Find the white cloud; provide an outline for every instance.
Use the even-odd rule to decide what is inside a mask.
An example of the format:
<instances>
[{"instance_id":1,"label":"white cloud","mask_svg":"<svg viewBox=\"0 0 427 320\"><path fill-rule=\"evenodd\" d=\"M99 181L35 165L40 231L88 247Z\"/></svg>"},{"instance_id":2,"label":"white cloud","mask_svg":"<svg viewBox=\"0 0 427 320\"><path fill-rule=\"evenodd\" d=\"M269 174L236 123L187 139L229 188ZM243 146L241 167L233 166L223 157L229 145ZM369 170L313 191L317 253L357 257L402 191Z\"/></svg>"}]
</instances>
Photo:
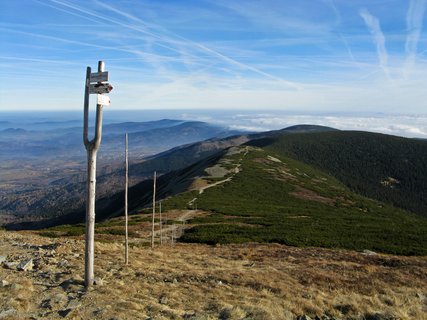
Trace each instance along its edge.
<instances>
[{"instance_id":1,"label":"white cloud","mask_svg":"<svg viewBox=\"0 0 427 320\"><path fill-rule=\"evenodd\" d=\"M214 118L213 121L217 121L223 125L227 125L235 129L262 131L280 129L294 125L301 124L313 124L331 127L342 130L350 130L376 132L414 138L422 138L427 139L427 115L422 116L395 114L368 114L364 115L346 114L334 113L336 114L301 114L288 112L272 111L269 113L259 113L247 111L246 113L242 112L238 115L225 114L222 118Z\"/></svg>"},{"instance_id":2,"label":"white cloud","mask_svg":"<svg viewBox=\"0 0 427 320\"><path fill-rule=\"evenodd\" d=\"M388 54L385 45L385 37L381 29L380 23L378 18L369 13L369 11L365 9L361 9L359 13L364 20L369 29L373 36L373 40L376 46L379 62L380 67L382 68L386 76L389 77L389 73L387 63L388 65Z\"/></svg>"},{"instance_id":3,"label":"white cloud","mask_svg":"<svg viewBox=\"0 0 427 320\"><path fill-rule=\"evenodd\" d=\"M407 30L408 33L406 41L405 48L407 55L405 66L405 75L408 76L408 74L414 66L417 50L418 43L420 38L423 22L423 17L425 12L426 6L426 0L411 0L409 6L406 18Z\"/></svg>"}]
</instances>

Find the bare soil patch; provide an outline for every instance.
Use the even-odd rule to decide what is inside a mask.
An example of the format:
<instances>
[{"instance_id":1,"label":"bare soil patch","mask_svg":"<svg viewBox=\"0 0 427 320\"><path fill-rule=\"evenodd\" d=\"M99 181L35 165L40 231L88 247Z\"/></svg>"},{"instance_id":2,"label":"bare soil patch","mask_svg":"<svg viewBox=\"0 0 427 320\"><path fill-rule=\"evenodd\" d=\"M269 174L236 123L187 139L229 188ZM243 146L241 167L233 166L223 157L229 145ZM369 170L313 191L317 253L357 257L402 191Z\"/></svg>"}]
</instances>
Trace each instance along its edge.
<instances>
[{"instance_id":1,"label":"bare soil patch","mask_svg":"<svg viewBox=\"0 0 427 320\"><path fill-rule=\"evenodd\" d=\"M290 195L292 195L298 198L306 200L315 201L331 205L334 204L335 200L330 198L327 198L319 195L315 192L311 190L309 190L299 186L297 186L295 191L294 192L290 192Z\"/></svg>"}]
</instances>

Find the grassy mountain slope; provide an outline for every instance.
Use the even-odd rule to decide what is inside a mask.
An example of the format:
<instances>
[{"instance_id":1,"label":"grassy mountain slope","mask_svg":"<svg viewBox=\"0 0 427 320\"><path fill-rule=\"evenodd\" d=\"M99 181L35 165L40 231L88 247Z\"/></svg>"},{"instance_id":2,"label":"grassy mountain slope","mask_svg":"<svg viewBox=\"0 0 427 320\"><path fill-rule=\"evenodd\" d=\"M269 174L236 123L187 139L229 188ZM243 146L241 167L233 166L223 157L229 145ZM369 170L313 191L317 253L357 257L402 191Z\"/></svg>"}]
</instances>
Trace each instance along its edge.
<instances>
[{"instance_id":1,"label":"grassy mountain slope","mask_svg":"<svg viewBox=\"0 0 427 320\"><path fill-rule=\"evenodd\" d=\"M274 242L300 246L338 247L352 249L369 249L398 254L427 254L427 220L409 212L356 194L333 177L299 161L263 149L252 147L240 147L240 152L229 154L219 160L219 165L228 170L224 177L208 175L198 179L194 185L206 187L208 183L221 182L215 186L205 189L200 194L200 187L195 187L195 191L187 192L163 201L166 208L196 208L210 212L207 216L194 219L189 222L195 225L184 234L182 241L210 243ZM215 164L209 172L222 171Z\"/></svg>"},{"instance_id":2,"label":"grassy mountain slope","mask_svg":"<svg viewBox=\"0 0 427 320\"><path fill-rule=\"evenodd\" d=\"M273 152L299 160L312 165L332 175L341 181L352 190L363 195L427 216L427 143L424 141L374 133L342 131L309 134L299 134L266 138L249 142L251 145L263 147Z\"/></svg>"}]
</instances>

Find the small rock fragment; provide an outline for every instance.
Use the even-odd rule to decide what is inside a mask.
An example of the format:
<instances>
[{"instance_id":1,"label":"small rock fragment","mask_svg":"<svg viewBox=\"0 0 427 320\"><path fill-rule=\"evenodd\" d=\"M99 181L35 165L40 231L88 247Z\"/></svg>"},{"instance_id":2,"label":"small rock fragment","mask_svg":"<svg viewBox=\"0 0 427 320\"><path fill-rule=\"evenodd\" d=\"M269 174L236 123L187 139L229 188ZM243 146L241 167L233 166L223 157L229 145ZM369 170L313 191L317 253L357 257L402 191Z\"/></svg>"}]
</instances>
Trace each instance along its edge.
<instances>
[{"instance_id":1,"label":"small rock fragment","mask_svg":"<svg viewBox=\"0 0 427 320\"><path fill-rule=\"evenodd\" d=\"M362 255L368 256L372 256L377 255L377 253L373 251L367 250L363 250Z\"/></svg>"},{"instance_id":2,"label":"small rock fragment","mask_svg":"<svg viewBox=\"0 0 427 320\"><path fill-rule=\"evenodd\" d=\"M384 314L376 313L375 314L371 314L365 315L364 319L369 320L391 320L396 319L395 317L388 315Z\"/></svg>"},{"instance_id":3,"label":"small rock fragment","mask_svg":"<svg viewBox=\"0 0 427 320\"><path fill-rule=\"evenodd\" d=\"M4 261L2 265L3 265L4 268L12 270L16 269L17 264L19 263L15 262L10 262Z\"/></svg>"},{"instance_id":4,"label":"small rock fragment","mask_svg":"<svg viewBox=\"0 0 427 320\"><path fill-rule=\"evenodd\" d=\"M231 319L232 313L232 309L230 308L225 308L221 310L219 315L219 319L224 320Z\"/></svg>"},{"instance_id":5,"label":"small rock fragment","mask_svg":"<svg viewBox=\"0 0 427 320\"><path fill-rule=\"evenodd\" d=\"M302 296L303 298L308 299L312 299L312 295L309 293L303 293Z\"/></svg>"},{"instance_id":6,"label":"small rock fragment","mask_svg":"<svg viewBox=\"0 0 427 320\"><path fill-rule=\"evenodd\" d=\"M62 294L56 294L50 299L43 300L41 306L43 308L51 309L56 309L56 310L64 307L68 300L66 296Z\"/></svg>"},{"instance_id":7,"label":"small rock fragment","mask_svg":"<svg viewBox=\"0 0 427 320\"><path fill-rule=\"evenodd\" d=\"M0 283L0 287L5 287L9 285L9 282L5 280L1 280Z\"/></svg>"},{"instance_id":8,"label":"small rock fragment","mask_svg":"<svg viewBox=\"0 0 427 320\"><path fill-rule=\"evenodd\" d=\"M81 306L81 302L77 299L73 299L71 300L70 300L67 306L67 309L75 309L80 307Z\"/></svg>"},{"instance_id":9,"label":"small rock fragment","mask_svg":"<svg viewBox=\"0 0 427 320\"><path fill-rule=\"evenodd\" d=\"M63 288L63 290L67 291L74 290L78 290L82 284L82 282L74 279L69 279L64 281L59 285L59 286Z\"/></svg>"},{"instance_id":10,"label":"small rock fragment","mask_svg":"<svg viewBox=\"0 0 427 320\"><path fill-rule=\"evenodd\" d=\"M69 262L65 259L63 259L57 263L57 266L61 268L65 268L69 266Z\"/></svg>"},{"instance_id":11,"label":"small rock fragment","mask_svg":"<svg viewBox=\"0 0 427 320\"><path fill-rule=\"evenodd\" d=\"M18 264L17 269L21 271L28 271L33 269L34 264L32 259L27 259L22 261Z\"/></svg>"},{"instance_id":12,"label":"small rock fragment","mask_svg":"<svg viewBox=\"0 0 427 320\"><path fill-rule=\"evenodd\" d=\"M5 319L12 316L16 315L17 311L13 308L9 309L8 309L0 312L0 319Z\"/></svg>"},{"instance_id":13,"label":"small rock fragment","mask_svg":"<svg viewBox=\"0 0 427 320\"><path fill-rule=\"evenodd\" d=\"M183 319L191 319L195 317L196 316L196 312L194 311L190 311L186 312L183 316Z\"/></svg>"},{"instance_id":14,"label":"small rock fragment","mask_svg":"<svg viewBox=\"0 0 427 320\"><path fill-rule=\"evenodd\" d=\"M6 256L1 256L0 254L0 263L4 263L2 262L6 261Z\"/></svg>"},{"instance_id":15,"label":"small rock fragment","mask_svg":"<svg viewBox=\"0 0 427 320\"><path fill-rule=\"evenodd\" d=\"M425 297L422 293L418 292L415 294L416 297L422 300L424 300Z\"/></svg>"},{"instance_id":16,"label":"small rock fragment","mask_svg":"<svg viewBox=\"0 0 427 320\"><path fill-rule=\"evenodd\" d=\"M23 286L19 284L15 283L14 282L11 286L11 289L15 290L19 290L23 289Z\"/></svg>"},{"instance_id":17,"label":"small rock fragment","mask_svg":"<svg viewBox=\"0 0 427 320\"><path fill-rule=\"evenodd\" d=\"M54 250L52 250L45 255L48 257L52 257L56 255L56 251Z\"/></svg>"},{"instance_id":18,"label":"small rock fragment","mask_svg":"<svg viewBox=\"0 0 427 320\"><path fill-rule=\"evenodd\" d=\"M66 309L58 311L58 314L62 317L64 318L68 316L73 310L74 309Z\"/></svg>"},{"instance_id":19,"label":"small rock fragment","mask_svg":"<svg viewBox=\"0 0 427 320\"><path fill-rule=\"evenodd\" d=\"M51 299L50 301L50 299L46 299L42 301L40 305L40 308L47 309L52 309Z\"/></svg>"},{"instance_id":20,"label":"small rock fragment","mask_svg":"<svg viewBox=\"0 0 427 320\"><path fill-rule=\"evenodd\" d=\"M93 279L93 284L98 286L102 286L103 284L103 280L101 278L97 277Z\"/></svg>"},{"instance_id":21,"label":"small rock fragment","mask_svg":"<svg viewBox=\"0 0 427 320\"><path fill-rule=\"evenodd\" d=\"M99 307L100 308L96 308L93 312L93 315L97 317L98 317L102 316L105 312L105 310L103 308Z\"/></svg>"},{"instance_id":22,"label":"small rock fragment","mask_svg":"<svg viewBox=\"0 0 427 320\"><path fill-rule=\"evenodd\" d=\"M164 295L160 297L159 302L161 304L167 304L168 300L167 296Z\"/></svg>"}]
</instances>

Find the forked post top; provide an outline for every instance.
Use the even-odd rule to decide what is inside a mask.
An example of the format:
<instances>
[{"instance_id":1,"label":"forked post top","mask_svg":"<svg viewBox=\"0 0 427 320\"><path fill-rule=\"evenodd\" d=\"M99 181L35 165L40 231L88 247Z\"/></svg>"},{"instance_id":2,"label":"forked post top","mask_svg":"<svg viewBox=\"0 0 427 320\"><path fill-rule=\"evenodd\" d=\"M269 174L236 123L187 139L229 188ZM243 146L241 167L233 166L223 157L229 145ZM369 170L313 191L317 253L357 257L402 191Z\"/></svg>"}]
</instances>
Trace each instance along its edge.
<instances>
[{"instance_id":1,"label":"forked post top","mask_svg":"<svg viewBox=\"0 0 427 320\"><path fill-rule=\"evenodd\" d=\"M103 72L105 67L105 65L104 61L98 61L98 72Z\"/></svg>"}]
</instances>

